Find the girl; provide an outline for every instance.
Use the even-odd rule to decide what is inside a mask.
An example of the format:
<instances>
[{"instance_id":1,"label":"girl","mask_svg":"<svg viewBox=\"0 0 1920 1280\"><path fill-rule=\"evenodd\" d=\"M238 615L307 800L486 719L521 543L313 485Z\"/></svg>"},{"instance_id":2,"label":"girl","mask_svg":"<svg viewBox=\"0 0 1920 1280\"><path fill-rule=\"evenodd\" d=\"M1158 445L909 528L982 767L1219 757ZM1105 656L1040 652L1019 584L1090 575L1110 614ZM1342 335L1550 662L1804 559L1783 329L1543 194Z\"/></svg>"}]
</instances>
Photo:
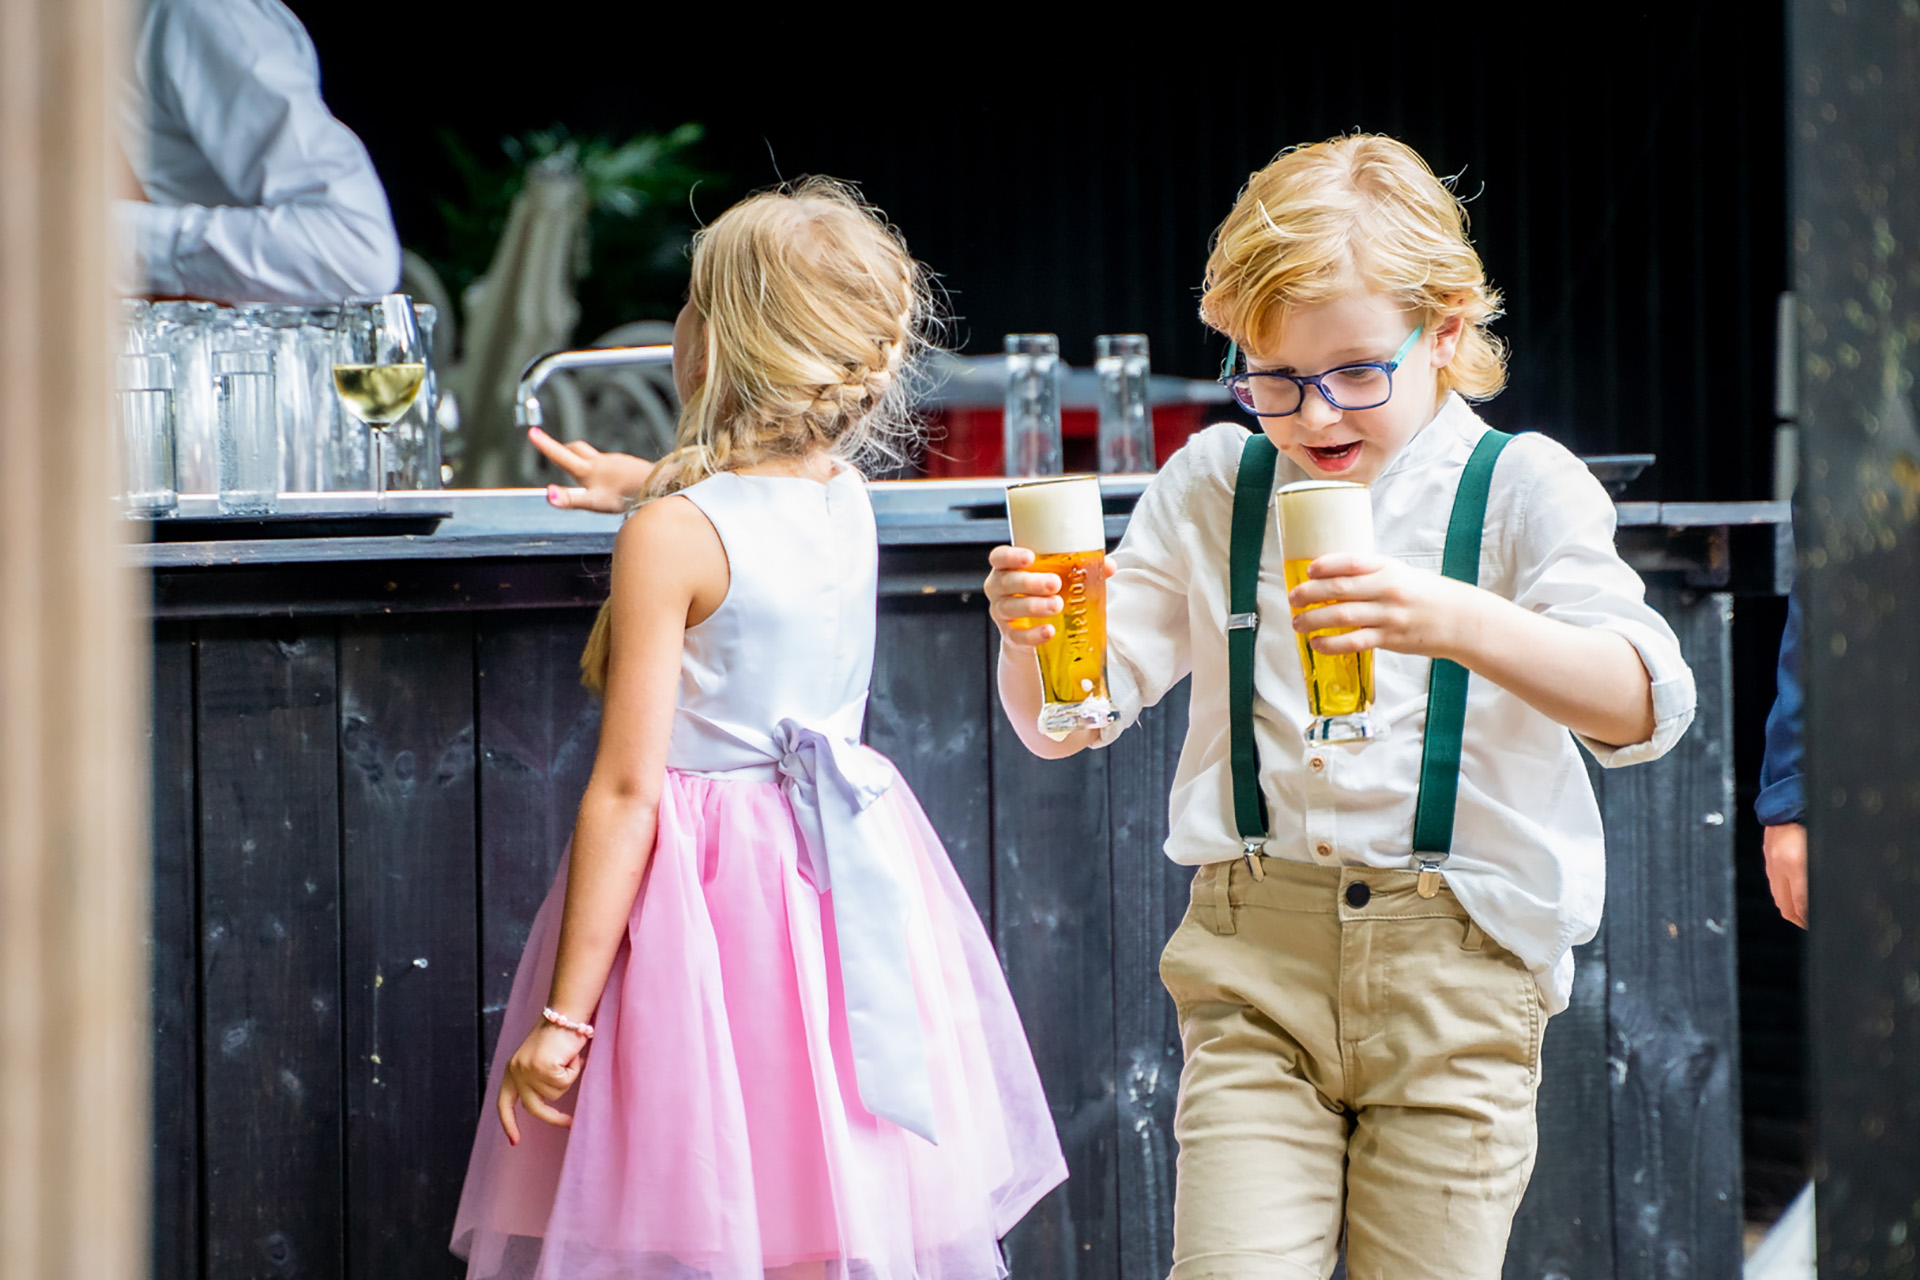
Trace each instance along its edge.
<instances>
[{"instance_id":1,"label":"girl","mask_svg":"<svg viewBox=\"0 0 1920 1280\"><path fill-rule=\"evenodd\" d=\"M675 325L674 368L683 403L679 446L645 477L645 499L616 538L612 592L581 665L605 703L600 747L562 873L531 929L489 1081L498 1114L479 1126L452 1240L474 1277L983 1278L1001 1274L997 1240L1066 1173L1036 1072L991 946L935 835L890 763L858 743L873 653L877 556L872 511L850 458L899 436L908 377L928 315L922 275L896 235L846 188L817 179L738 204L696 237L689 301Z\"/></svg>"},{"instance_id":2,"label":"girl","mask_svg":"<svg viewBox=\"0 0 1920 1280\"><path fill-rule=\"evenodd\" d=\"M1191 720L1171 795L1168 856L1196 867L1191 908L1162 955L1161 974L1180 1016L1186 1059L1174 1127L1179 1143L1173 1278L1327 1276L1343 1234L1353 1280L1494 1280L1533 1160L1540 1043L1546 1017L1569 1003L1574 946L1595 936L1605 879L1600 818L1575 739L1608 768L1657 758L1692 719L1694 686L1675 639L1613 547L1614 506L1580 461L1545 436L1491 433L1467 402L1499 391L1503 351L1485 330L1498 311L1457 201L1414 152L1387 137L1353 136L1286 152L1252 178L1214 239L1201 314L1246 356L1225 378L1261 431L1223 423L1194 436L1154 479L1109 564L1109 685L1121 723L1055 744L1035 730L1040 693L1030 650L1054 629L1009 625L1061 611L1058 577L1030 572L1031 553L998 547L986 588L1002 633L1001 701L1030 750L1053 757L1105 743L1191 672ZM1367 484L1380 554L1325 555L1288 591L1270 497L1277 462L1283 477ZM1361 751L1312 742L1296 634L1323 653L1374 651L1375 707L1391 731Z\"/></svg>"}]
</instances>

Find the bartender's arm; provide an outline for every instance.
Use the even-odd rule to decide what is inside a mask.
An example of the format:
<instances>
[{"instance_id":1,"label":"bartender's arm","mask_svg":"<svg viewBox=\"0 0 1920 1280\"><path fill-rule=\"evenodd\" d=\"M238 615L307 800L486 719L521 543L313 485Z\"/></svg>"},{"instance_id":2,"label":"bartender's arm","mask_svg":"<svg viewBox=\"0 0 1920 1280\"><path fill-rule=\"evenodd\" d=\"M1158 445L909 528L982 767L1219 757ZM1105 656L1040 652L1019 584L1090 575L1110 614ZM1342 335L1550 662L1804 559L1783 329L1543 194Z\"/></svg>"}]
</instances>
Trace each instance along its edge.
<instances>
[{"instance_id":1,"label":"bartender's arm","mask_svg":"<svg viewBox=\"0 0 1920 1280\"><path fill-rule=\"evenodd\" d=\"M278 0L151 0L139 19L135 80L145 91L152 119L150 152L135 160L152 202L119 201L114 212L148 294L216 300L318 304L393 290L400 275L400 250L384 190L358 137L330 115L320 95L318 59L303 26ZM203 165L197 174L226 188L222 198L198 201L169 198L167 164Z\"/></svg>"}]
</instances>

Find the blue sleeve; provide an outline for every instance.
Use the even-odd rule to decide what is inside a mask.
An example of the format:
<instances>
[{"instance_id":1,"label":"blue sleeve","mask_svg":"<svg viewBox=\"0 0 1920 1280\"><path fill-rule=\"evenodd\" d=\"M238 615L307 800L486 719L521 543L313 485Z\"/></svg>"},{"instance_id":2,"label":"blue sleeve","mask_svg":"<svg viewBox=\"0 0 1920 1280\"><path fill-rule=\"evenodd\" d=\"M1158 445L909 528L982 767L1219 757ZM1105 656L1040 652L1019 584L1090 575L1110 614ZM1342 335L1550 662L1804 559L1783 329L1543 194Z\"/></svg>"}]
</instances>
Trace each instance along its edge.
<instances>
[{"instance_id":1,"label":"blue sleeve","mask_svg":"<svg viewBox=\"0 0 1920 1280\"><path fill-rule=\"evenodd\" d=\"M1779 649L1776 699L1767 719L1765 751L1760 778L1761 790L1755 804L1756 815L1764 826L1805 822L1806 807L1803 780L1803 714L1799 588L1798 582L1789 594L1788 614Z\"/></svg>"}]
</instances>

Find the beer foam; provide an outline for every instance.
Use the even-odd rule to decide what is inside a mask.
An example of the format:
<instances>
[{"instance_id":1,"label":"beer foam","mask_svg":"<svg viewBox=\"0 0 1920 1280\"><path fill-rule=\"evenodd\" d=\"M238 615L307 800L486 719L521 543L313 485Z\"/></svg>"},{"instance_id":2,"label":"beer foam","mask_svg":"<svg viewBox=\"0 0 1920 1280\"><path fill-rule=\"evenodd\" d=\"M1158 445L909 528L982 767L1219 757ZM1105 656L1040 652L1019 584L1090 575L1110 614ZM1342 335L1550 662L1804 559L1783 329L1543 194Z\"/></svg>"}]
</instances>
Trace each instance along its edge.
<instances>
[{"instance_id":1,"label":"beer foam","mask_svg":"<svg viewBox=\"0 0 1920 1280\"><path fill-rule=\"evenodd\" d=\"M1007 486L1007 501L1013 545L1041 554L1056 554L1105 550L1106 542L1099 481L1095 476L1079 476Z\"/></svg>"},{"instance_id":2,"label":"beer foam","mask_svg":"<svg viewBox=\"0 0 1920 1280\"><path fill-rule=\"evenodd\" d=\"M1334 481L1307 481L1285 486L1276 495L1284 560L1310 560L1336 552L1372 552L1375 547L1369 489L1364 485Z\"/></svg>"}]
</instances>

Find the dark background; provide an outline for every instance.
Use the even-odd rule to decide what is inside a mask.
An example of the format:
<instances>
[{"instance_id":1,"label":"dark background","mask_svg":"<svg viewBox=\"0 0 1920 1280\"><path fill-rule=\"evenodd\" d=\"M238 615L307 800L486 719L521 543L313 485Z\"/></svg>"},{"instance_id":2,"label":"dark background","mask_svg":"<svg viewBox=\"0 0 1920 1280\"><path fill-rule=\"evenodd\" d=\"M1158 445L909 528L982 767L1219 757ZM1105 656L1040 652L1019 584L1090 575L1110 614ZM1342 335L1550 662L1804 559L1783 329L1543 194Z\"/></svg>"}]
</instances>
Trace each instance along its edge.
<instances>
[{"instance_id":1,"label":"dark background","mask_svg":"<svg viewBox=\"0 0 1920 1280\"><path fill-rule=\"evenodd\" d=\"M707 127L695 159L722 177L695 192L694 213L710 219L743 193L781 178L821 172L859 182L943 280L955 318L951 346L990 353L1006 331L1056 330L1068 361L1087 364L1096 332L1146 331L1157 371L1211 377L1222 347L1195 319L1208 238L1248 174L1284 146L1361 128L1403 138L1471 199L1472 233L1508 311L1496 330L1512 344L1511 387L1482 411L1496 427L1544 430L1581 453L1652 452L1659 458L1630 496L1674 501L1772 497L1774 308L1787 279L1783 13L1778 3L1717 0L1659 6L1272 6L1055 25L1017 12L848 10L770 22L728 6L630 15L629 7L548 3L504 25L450 0L387 6L371 41L364 8L290 0L317 43L329 105L363 139L388 187L403 244L434 254L445 246L436 200L460 189L438 134L449 129L474 153L496 158L501 137L561 124L576 134L662 132L690 119ZM1782 604L1743 597L1736 615L1743 1059L1749 1217L1769 1218L1803 1178L1806 1115L1799 935L1772 912L1750 809ZM928 31L909 45L887 33L910 18Z\"/></svg>"}]
</instances>

